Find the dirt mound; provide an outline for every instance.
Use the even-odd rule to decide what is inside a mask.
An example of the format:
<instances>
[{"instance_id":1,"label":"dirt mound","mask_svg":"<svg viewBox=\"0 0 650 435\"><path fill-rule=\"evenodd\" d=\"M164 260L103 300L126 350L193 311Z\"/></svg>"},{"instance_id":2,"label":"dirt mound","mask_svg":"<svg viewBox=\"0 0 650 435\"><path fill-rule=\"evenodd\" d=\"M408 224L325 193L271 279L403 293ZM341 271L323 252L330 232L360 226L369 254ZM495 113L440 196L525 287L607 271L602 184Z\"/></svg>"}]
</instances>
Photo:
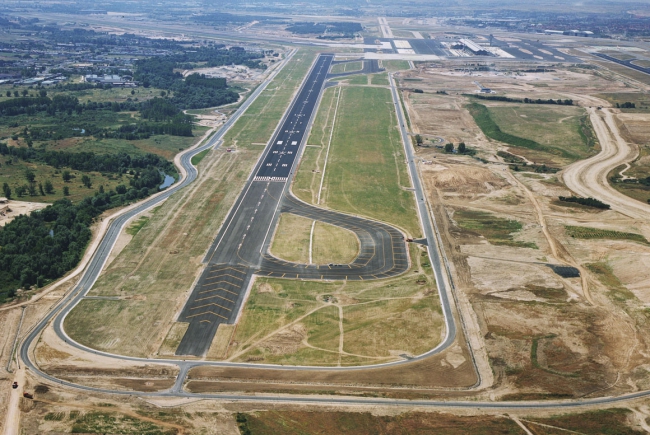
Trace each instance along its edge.
<instances>
[{"instance_id":1,"label":"dirt mound","mask_svg":"<svg viewBox=\"0 0 650 435\"><path fill-rule=\"evenodd\" d=\"M264 342L260 346L269 352L274 355L290 354L294 353L299 349L304 338L306 337L307 331L304 325L299 323L292 326L280 332Z\"/></svg>"},{"instance_id":2,"label":"dirt mound","mask_svg":"<svg viewBox=\"0 0 650 435\"><path fill-rule=\"evenodd\" d=\"M506 181L489 170L483 168L455 165L451 165L445 170L434 170L424 166L423 171L428 179L438 188L447 191L470 191L474 193L488 193L494 190L500 189L509 185Z\"/></svg>"},{"instance_id":3,"label":"dirt mound","mask_svg":"<svg viewBox=\"0 0 650 435\"><path fill-rule=\"evenodd\" d=\"M270 284L266 283L261 283L258 288L258 293L275 293L274 289L273 288Z\"/></svg>"}]
</instances>

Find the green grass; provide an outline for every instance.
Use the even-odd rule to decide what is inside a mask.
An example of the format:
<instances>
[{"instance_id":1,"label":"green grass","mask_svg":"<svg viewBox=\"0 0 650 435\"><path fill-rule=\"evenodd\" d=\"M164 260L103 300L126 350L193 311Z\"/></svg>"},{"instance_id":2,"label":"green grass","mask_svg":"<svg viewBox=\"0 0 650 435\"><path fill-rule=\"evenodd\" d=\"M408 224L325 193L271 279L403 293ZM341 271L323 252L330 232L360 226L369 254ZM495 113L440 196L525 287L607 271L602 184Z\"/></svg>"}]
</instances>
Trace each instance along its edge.
<instances>
[{"instance_id":1,"label":"green grass","mask_svg":"<svg viewBox=\"0 0 650 435\"><path fill-rule=\"evenodd\" d=\"M344 87L342 93L331 145L329 160L325 176L324 195L325 203L328 207L338 210L363 215L395 224L406 230L412 235L419 236L421 231L418 222L412 193L402 189L410 186L395 115L390 90L383 88L355 87Z\"/></svg>"},{"instance_id":2,"label":"green grass","mask_svg":"<svg viewBox=\"0 0 650 435\"><path fill-rule=\"evenodd\" d=\"M454 219L458 224L459 227L479 234L487 239L491 244L538 249L535 243L514 240L513 236L522 229L522 224L515 220L500 218L488 213L481 211L459 209L454 212Z\"/></svg>"},{"instance_id":3,"label":"green grass","mask_svg":"<svg viewBox=\"0 0 650 435\"><path fill-rule=\"evenodd\" d=\"M203 159L208 153L211 150L209 149L205 149L207 150L202 151L191 158L191 163L192 165L197 166Z\"/></svg>"},{"instance_id":4,"label":"green grass","mask_svg":"<svg viewBox=\"0 0 650 435\"><path fill-rule=\"evenodd\" d=\"M369 76L365 74L361 74L363 75L358 75L347 78L348 79L342 78L341 80L345 79L349 84L354 85L367 85L368 83Z\"/></svg>"},{"instance_id":5,"label":"green grass","mask_svg":"<svg viewBox=\"0 0 650 435\"><path fill-rule=\"evenodd\" d=\"M559 123L560 115L557 108L539 107L526 107L522 104L515 107L505 106L489 107L476 103L471 103L466 106L479 127L487 137L510 145L553 155L571 161L586 157L589 153L589 147L579 132L580 124L577 120L572 123L568 121L566 127ZM576 116L580 114L576 109L568 107L574 110ZM519 116L525 114L526 118Z\"/></svg>"},{"instance_id":6,"label":"green grass","mask_svg":"<svg viewBox=\"0 0 650 435\"><path fill-rule=\"evenodd\" d=\"M334 115L338 94L342 89L339 87L326 89L322 95L320 104L307 142L309 146L305 147L301 157L299 169L292 184L292 192L299 198L312 204L316 203L321 180L330 133L333 127L334 119Z\"/></svg>"},{"instance_id":7,"label":"green grass","mask_svg":"<svg viewBox=\"0 0 650 435\"><path fill-rule=\"evenodd\" d=\"M408 273L398 277L375 281L328 282L262 278L256 280L231 343L230 355L245 351L235 359L241 361L251 360L269 363L290 364L334 365L338 363L339 327L338 308L325 302L325 296L330 296L330 302L344 305L343 325L345 332L344 351L368 356L357 357L342 355L341 365L360 365L393 359L389 351L396 349L415 354L432 348L437 343L443 320L435 290L435 283L430 274L418 274ZM294 352L273 353L263 344L252 346L256 341L316 309L317 310L298 321L305 329L307 343L326 351L311 349L301 344L301 339L296 340ZM412 246L411 257L417 259L421 257L418 248ZM414 268L422 268L416 261Z\"/></svg>"},{"instance_id":8,"label":"green grass","mask_svg":"<svg viewBox=\"0 0 650 435\"><path fill-rule=\"evenodd\" d=\"M131 225L126 229L126 232L131 235L134 236L144 227L149 220L149 217L145 216L140 216L137 220L133 221Z\"/></svg>"},{"instance_id":9,"label":"green grass","mask_svg":"<svg viewBox=\"0 0 650 435\"><path fill-rule=\"evenodd\" d=\"M382 60L381 64L383 68L390 72L404 70L409 70L410 68L409 62L404 60Z\"/></svg>"},{"instance_id":10,"label":"green grass","mask_svg":"<svg viewBox=\"0 0 650 435\"><path fill-rule=\"evenodd\" d=\"M620 109L624 112L647 112L650 108L650 96L644 93L630 92L620 93L605 93L597 95L596 96L604 99L611 103L614 107L617 103L622 104L626 102L630 102L635 103L636 108L624 109Z\"/></svg>"},{"instance_id":11,"label":"green grass","mask_svg":"<svg viewBox=\"0 0 650 435\"><path fill-rule=\"evenodd\" d=\"M340 64L334 64L329 72L333 74L338 73L358 71L363 68L362 62L351 62Z\"/></svg>"},{"instance_id":12,"label":"green grass","mask_svg":"<svg viewBox=\"0 0 650 435\"><path fill-rule=\"evenodd\" d=\"M382 73L380 74L374 74L370 76L371 78L371 85L389 86L389 83L387 73Z\"/></svg>"},{"instance_id":13,"label":"green grass","mask_svg":"<svg viewBox=\"0 0 650 435\"><path fill-rule=\"evenodd\" d=\"M578 226L565 226L567 235L571 237L585 239L603 239L624 240L628 240L640 243L646 245L650 245L650 243L645 237L640 234L623 232Z\"/></svg>"},{"instance_id":14,"label":"green grass","mask_svg":"<svg viewBox=\"0 0 650 435\"><path fill-rule=\"evenodd\" d=\"M614 273L610 265L605 262L599 262L586 264L587 268L596 275L599 280L610 292L609 294L611 298L617 301L622 302L635 298L634 294L625 287Z\"/></svg>"}]
</instances>

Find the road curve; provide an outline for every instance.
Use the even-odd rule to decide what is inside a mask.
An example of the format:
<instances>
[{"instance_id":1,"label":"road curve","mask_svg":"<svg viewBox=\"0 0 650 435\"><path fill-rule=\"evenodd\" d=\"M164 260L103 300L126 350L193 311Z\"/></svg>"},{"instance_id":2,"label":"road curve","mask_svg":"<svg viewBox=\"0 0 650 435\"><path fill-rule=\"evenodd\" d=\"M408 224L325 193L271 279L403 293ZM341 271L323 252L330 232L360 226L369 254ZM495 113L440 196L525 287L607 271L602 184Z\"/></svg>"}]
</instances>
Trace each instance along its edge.
<instances>
[{"instance_id":1,"label":"road curve","mask_svg":"<svg viewBox=\"0 0 650 435\"><path fill-rule=\"evenodd\" d=\"M575 193L584 197L592 197L610 205L612 209L634 219L646 219L650 212L650 206L626 196L610 186L607 180L607 175L615 168L636 158L637 150L624 140L620 134L611 109L600 109L588 108L590 119L600 143L601 151L596 155L588 159L576 162L563 171L563 180L567 187Z\"/></svg>"}]
</instances>

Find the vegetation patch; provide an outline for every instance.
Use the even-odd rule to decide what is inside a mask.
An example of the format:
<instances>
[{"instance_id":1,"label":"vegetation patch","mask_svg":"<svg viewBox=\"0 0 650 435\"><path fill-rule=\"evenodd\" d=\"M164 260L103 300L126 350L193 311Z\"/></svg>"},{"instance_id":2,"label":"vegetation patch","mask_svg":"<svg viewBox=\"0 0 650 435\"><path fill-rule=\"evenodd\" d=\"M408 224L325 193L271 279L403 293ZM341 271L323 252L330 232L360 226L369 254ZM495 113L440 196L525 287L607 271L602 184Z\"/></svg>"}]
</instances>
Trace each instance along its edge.
<instances>
[{"instance_id":1,"label":"vegetation patch","mask_svg":"<svg viewBox=\"0 0 650 435\"><path fill-rule=\"evenodd\" d=\"M77 418L72 427L71 433L98 434L104 434L108 433L115 434L128 434L137 433L143 435L169 435L176 434L177 430L167 430L157 425L128 416L115 413L91 412Z\"/></svg>"},{"instance_id":2,"label":"vegetation patch","mask_svg":"<svg viewBox=\"0 0 650 435\"><path fill-rule=\"evenodd\" d=\"M565 226L566 231L568 236L576 238L587 239L601 239L624 240L628 240L640 243L646 245L650 245L648 241L644 236L640 234L623 232L579 226Z\"/></svg>"},{"instance_id":3,"label":"vegetation patch","mask_svg":"<svg viewBox=\"0 0 650 435\"><path fill-rule=\"evenodd\" d=\"M586 264L587 268L596 275L601 282L610 292L610 296L615 300L620 302L624 302L630 299L634 299L635 298L634 294L625 287L613 272L613 271L610 265L604 262L594 263Z\"/></svg>"},{"instance_id":4,"label":"vegetation patch","mask_svg":"<svg viewBox=\"0 0 650 435\"><path fill-rule=\"evenodd\" d=\"M288 261L300 263L309 263L309 245L310 233L313 220L300 216L288 213L282 213L273 237L272 244L270 250L273 255Z\"/></svg>"},{"instance_id":5,"label":"vegetation patch","mask_svg":"<svg viewBox=\"0 0 650 435\"><path fill-rule=\"evenodd\" d=\"M393 435L420 434L456 435L471 433L475 435L510 434L514 435L522 432L515 422L507 418L488 416L478 416L470 417L439 413L405 413L393 416L377 416L370 413L336 412L274 411L247 414L246 424L251 433L262 435L278 434L289 435L299 435L333 433L344 435L368 435L372 434Z\"/></svg>"},{"instance_id":6,"label":"vegetation patch","mask_svg":"<svg viewBox=\"0 0 650 435\"><path fill-rule=\"evenodd\" d=\"M500 218L486 212L462 209L459 209L454 212L454 219L460 228L474 232L481 235L491 243L495 245L503 245L538 249L536 243L514 240L513 236L523 228L521 223L515 220Z\"/></svg>"},{"instance_id":7,"label":"vegetation patch","mask_svg":"<svg viewBox=\"0 0 650 435\"><path fill-rule=\"evenodd\" d=\"M569 197L559 196L558 200L562 202L577 203L586 206L600 209L605 210L610 209L610 205L603 202L597 199L589 197L590 198L585 198L573 196Z\"/></svg>"},{"instance_id":8,"label":"vegetation patch","mask_svg":"<svg viewBox=\"0 0 650 435\"><path fill-rule=\"evenodd\" d=\"M210 150L211 149L207 149L203 151L202 151L191 158L191 164L195 166L197 166L204 158L208 153Z\"/></svg>"},{"instance_id":9,"label":"vegetation patch","mask_svg":"<svg viewBox=\"0 0 650 435\"><path fill-rule=\"evenodd\" d=\"M512 146L523 148L536 152L559 157L571 161L586 157L591 151L587 138L588 131L581 127L581 118L584 112L581 108L565 107L534 107L526 104L488 107L477 103L472 103L466 106L477 124L488 138L502 142Z\"/></svg>"},{"instance_id":10,"label":"vegetation patch","mask_svg":"<svg viewBox=\"0 0 650 435\"><path fill-rule=\"evenodd\" d=\"M367 87L346 87L341 89L341 99L334 130L327 169L325 174L324 195L325 203L333 209L362 215L388 222L400 226L416 237L420 235L420 231L412 192L406 191L403 187L411 187L404 159L404 154L399 132L396 128L396 115L392 104L387 104L391 99L390 90L385 88Z\"/></svg>"},{"instance_id":11,"label":"vegetation patch","mask_svg":"<svg viewBox=\"0 0 650 435\"><path fill-rule=\"evenodd\" d=\"M137 234L146 224L149 220L149 216L141 216L129 226L126 230L127 233L133 236Z\"/></svg>"},{"instance_id":12,"label":"vegetation patch","mask_svg":"<svg viewBox=\"0 0 650 435\"><path fill-rule=\"evenodd\" d=\"M581 433L585 433L609 435L639 435L645 432L633 429L629 427L629 421L632 411L625 409L614 409L600 410L577 414L570 414L554 416L549 418L531 418L525 420L525 424L535 430L535 433L545 433L543 434L560 433L550 428L535 424L536 423L552 426L565 431L576 431Z\"/></svg>"}]
</instances>

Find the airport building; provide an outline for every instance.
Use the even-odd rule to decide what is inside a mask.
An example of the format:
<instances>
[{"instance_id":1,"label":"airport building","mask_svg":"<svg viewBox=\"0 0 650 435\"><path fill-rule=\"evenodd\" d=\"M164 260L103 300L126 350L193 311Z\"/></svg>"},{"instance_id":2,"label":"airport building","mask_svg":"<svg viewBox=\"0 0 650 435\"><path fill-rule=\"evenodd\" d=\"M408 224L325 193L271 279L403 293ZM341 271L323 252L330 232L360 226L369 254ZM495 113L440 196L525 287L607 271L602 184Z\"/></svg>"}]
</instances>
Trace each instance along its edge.
<instances>
[{"instance_id":1,"label":"airport building","mask_svg":"<svg viewBox=\"0 0 650 435\"><path fill-rule=\"evenodd\" d=\"M460 43L465 47L465 49L472 53L473 55L482 56L486 56L491 54L481 46L468 39L460 39Z\"/></svg>"}]
</instances>

